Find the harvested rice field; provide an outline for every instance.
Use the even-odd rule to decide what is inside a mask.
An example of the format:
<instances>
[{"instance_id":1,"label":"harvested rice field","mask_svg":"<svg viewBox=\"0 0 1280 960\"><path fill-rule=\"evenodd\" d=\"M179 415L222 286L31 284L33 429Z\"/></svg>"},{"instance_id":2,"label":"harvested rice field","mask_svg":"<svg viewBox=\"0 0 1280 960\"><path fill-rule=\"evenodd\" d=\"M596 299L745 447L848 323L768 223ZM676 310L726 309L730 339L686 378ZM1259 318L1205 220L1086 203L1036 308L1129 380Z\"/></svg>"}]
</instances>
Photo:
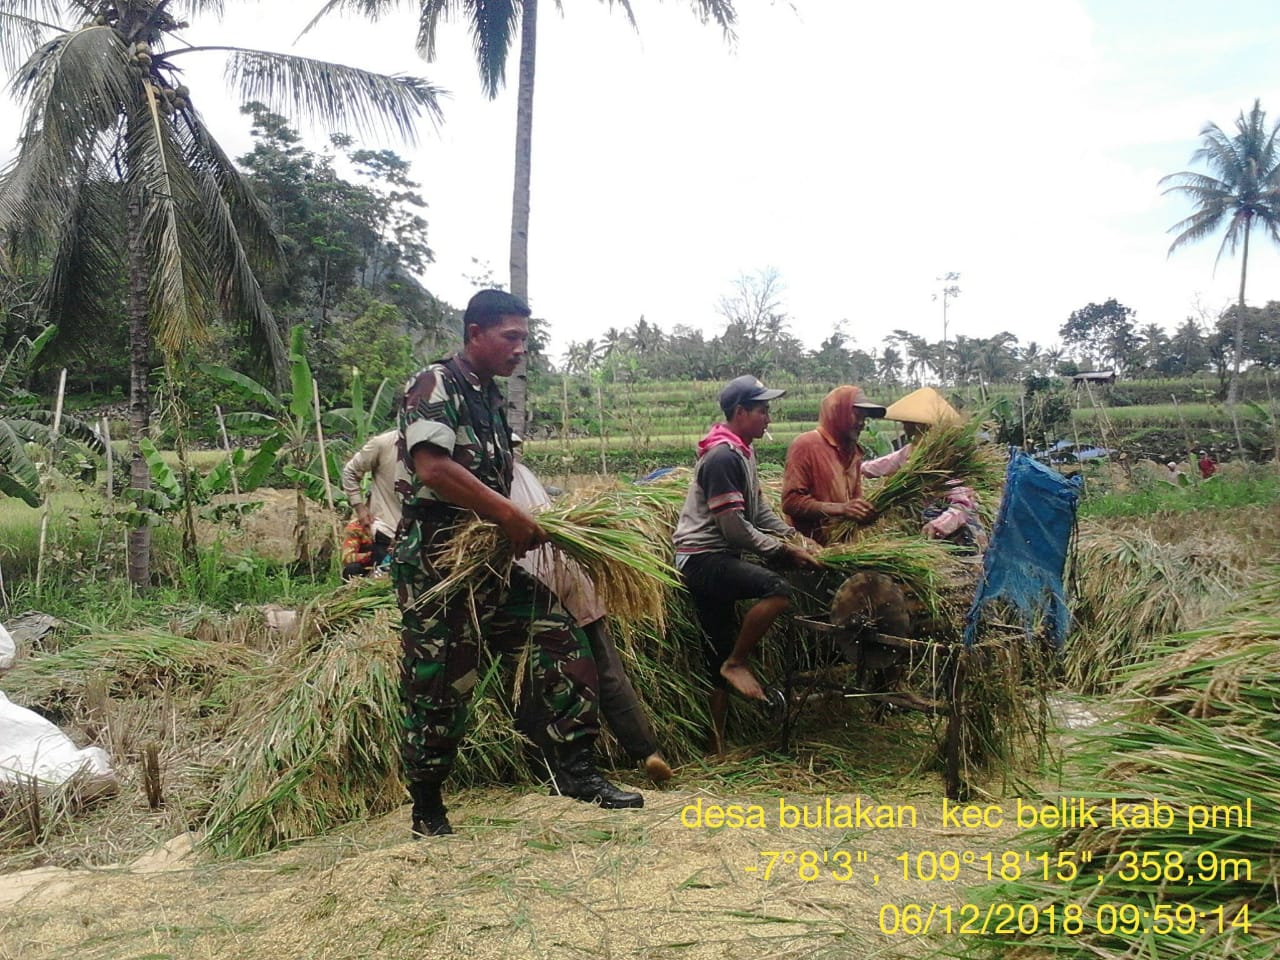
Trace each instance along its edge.
<instances>
[{"instance_id":1,"label":"harvested rice field","mask_svg":"<svg viewBox=\"0 0 1280 960\"><path fill-rule=\"evenodd\" d=\"M677 777L656 789L604 738L614 781L645 793L643 810L603 810L547 794L513 725L511 699L501 670L483 669L469 739L447 798L455 836L413 841L397 765L396 606L384 581L300 592L275 603L173 609L162 619L110 631L71 617L3 677L6 694L53 720L80 745L103 745L121 777L117 794L95 800L11 790L0 796L0 960L183 958L558 957L744 958L771 957L1274 957L1279 949L1280 771L1276 771L1280 504L1080 523L1069 579L1074 626L1061 656L1045 659L1013 646L987 652L976 727L987 738L967 754L965 803L948 797L942 773L945 718L819 690L803 707L783 753L776 718L735 703L727 756L705 757L705 691L689 641L690 613L662 577L661 528L672 521L675 496L577 490L547 527L589 571L625 562L632 576L611 583L617 643ZM831 562L884 572L909 587L933 622L954 622L963 610L938 572L963 566L919 539L895 552L891 530L833 549ZM501 553L491 534L478 524L462 564ZM774 637L760 671L777 680L782 642L804 643L801 631ZM921 659L906 674L914 690L937 693L935 666ZM1066 815L1116 804L1131 814L1093 824ZM641 535L586 537L612 513ZM1172 825L1131 815L1156 797L1171 811ZM288 543L287 511L253 536ZM1188 835L1196 811L1216 814Z\"/></svg>"}]
</instances>

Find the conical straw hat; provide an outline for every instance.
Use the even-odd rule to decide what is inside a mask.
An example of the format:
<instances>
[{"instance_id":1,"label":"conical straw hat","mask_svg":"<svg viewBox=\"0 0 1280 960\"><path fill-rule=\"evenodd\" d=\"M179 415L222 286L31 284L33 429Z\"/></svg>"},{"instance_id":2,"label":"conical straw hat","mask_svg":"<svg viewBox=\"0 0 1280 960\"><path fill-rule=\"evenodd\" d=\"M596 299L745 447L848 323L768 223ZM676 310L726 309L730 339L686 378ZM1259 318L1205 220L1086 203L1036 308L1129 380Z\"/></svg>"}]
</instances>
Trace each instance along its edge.
<instances>
[{"instance_id":1,"label":"conical straw hat","mask_svg":"<svg viewBox=\"0 0 1280 960\"><path fill-rule=\"evenodd\" d=\"M887 419L933 425L948 425L957 423L962 419L959 413L932 387L922 387L895 402L888 407L885 415Z\"/></svg>"}]
</instances>

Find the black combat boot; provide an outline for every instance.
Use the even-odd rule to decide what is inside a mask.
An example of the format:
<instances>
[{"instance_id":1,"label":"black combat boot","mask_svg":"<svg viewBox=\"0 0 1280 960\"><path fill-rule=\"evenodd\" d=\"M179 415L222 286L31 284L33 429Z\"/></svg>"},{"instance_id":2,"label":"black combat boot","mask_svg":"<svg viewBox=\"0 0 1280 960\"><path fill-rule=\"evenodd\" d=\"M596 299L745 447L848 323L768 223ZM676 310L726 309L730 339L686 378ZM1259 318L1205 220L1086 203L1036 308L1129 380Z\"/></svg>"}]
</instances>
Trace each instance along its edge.
<instances>
[{"instance_id":1,"label":"black combat boot","mask_svg":"<svg viewBox=\"0 0 1280 960\"><path fill-rule=\"evenodd\" d=\"M440 784L413 782L408 786L413 801L412 816L412 834L415 839L452 834L453 830L446 816L447 810L442 801Z\"/></svg>"},{"instance_id":2,"label":"black combat boot","mask_svg":"<svg viewBox=\"0 0 1280 960\"><path fill-rule=\"evenodd\" d=\"M593 754L593 742L588 739L581 739L570 743L560 745L558 749L558 768L551 786L552 795L558 794L584 802L599 804L601 807L610 809L643 807L644 801L642 794L622 790L612 784L598 772Z\"/></svg>"}]
</instances>

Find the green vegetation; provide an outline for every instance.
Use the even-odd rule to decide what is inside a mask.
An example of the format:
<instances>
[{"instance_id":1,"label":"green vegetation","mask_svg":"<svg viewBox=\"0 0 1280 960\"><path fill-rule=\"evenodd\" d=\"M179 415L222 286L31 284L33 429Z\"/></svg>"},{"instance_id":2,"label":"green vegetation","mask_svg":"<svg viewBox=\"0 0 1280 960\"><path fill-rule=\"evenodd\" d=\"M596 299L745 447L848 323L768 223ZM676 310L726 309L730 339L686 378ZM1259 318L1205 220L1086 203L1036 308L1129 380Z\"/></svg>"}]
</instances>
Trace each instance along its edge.
<instances>
[{"instance_id":1,"label":"green vegetation","mask_svg":"<svg viewBox=\"0 0 1280 960\"><path fill-rule=\"evenodd\" d=\"M1080 509L1080 516L1087 518L1149 517L1170 513L1176 514L1280 503L1280 472L1275 465L1253 467L1243 472L1224 471L1204 481L1183 477L1178 484L1152 476L1139 478L1133 488L1122 491L1100 490L1094 493L1086 480L1086 494Z\"/></svg>"}]
</instances>

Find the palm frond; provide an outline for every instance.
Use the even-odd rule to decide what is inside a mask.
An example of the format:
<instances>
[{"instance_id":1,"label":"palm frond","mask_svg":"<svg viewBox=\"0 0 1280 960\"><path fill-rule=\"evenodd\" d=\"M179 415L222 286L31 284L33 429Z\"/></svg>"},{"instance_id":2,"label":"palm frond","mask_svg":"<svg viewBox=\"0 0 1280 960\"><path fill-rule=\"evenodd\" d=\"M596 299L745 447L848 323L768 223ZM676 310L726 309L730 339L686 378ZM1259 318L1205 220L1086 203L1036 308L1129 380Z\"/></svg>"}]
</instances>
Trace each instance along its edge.
<instances>
[{"instance_id":1,"label":"palm frond","mask_svg":"<svg viewBox=\"0 0 1280 960\"><path fill-rule=\"evenodd\" d=\"M469 4L469 18L473 49L480 72L482 88L490 100L496 97L505 83L505 66L510 51L516 40L520 16L520 4L514 0L487 0Z\"/></svg>"},{"instance_id":2,"label":"palm frond","mask_svg":"<svg viewBox=\"0 0 1280 960\"><path fill-rule=\"evenodd\" d=\"M360 135L377 136L389 133L413 144L417 120L425 114L435 125L441 118L439 99L444 93L421 77L389 76L357 68L298 56L234 48L220 48L229 51L226 73L229 81L237 86L240 99L261 101L277 111L312 122L327 129L351 129ZM190 51L177 51L169 57Z\"/></svg>"},{"instance_id":3,"label":"palm frond","mask_svg":"<svg viewBox=\"0 0 1280 960\"><path fill-rule=\"evenodd\" d=\"M285 351L274 315L264 296L258 279L246 253L229 208L217 183L211 175L205 175L199 180L200 200L192 209L187 218L200 232L218 298L227 317L251 343L264 351L274 372L283 371L286 363Z\"/></svg>"},{"instance_id":4,"label":"palm frond","mask_svg":"<svg viewBox=\"0 0 1280 960\"><path fill-rule=\"evenodd\" d=\"M177 356L189 345L207 336L208 303L203 300L198 279L200 260L189 256L182 242L180 207L190 208L196 201L196 190L167 124L160 114L154 86L144 83L145 101L131 112L125 137L131 183L142 206L142 238L150 270L149 309L157 344L169 356Z\"/></svg>"},{"instance_id":5,"label":"palm frond","mask_svg":"<svg viewBox=\"0 0 1280 960\"><path fill-rule=\"evenodd\" d=\"M74 446L86 447L95 453L101 454L105 453L105 442L95 427L78 418L64 412L58 424L57 444L60 452L67 452ZM52 428L55 415L53 411L40 407L29 409L20 420L14 421L21 429L30 431L29 438L47 445L53 440Z\"/></svg>"},{"instance_id":6,"label":"palm frond","mask_svg":"<svg viewBox=\"0 0 1280 960\"><path fill-rule=\"evenodd\" d=\"M188 10L192 15L209 14L219 19L224 15L225 9L224 0L179 0L176 8Z\"/></svg>"},{"instance_id":7,"label":"palm frond","mask_svg":"<svg viewBox=\"0 0 1280 960\"><path fill-rule=\"evenodd\" d=\"M256 268L275 268L284 262L284 253L269 210L240 171L213 137L194 110L188 108L181 113L181 121L177 127L178 139L182 143L188 166L211 177L218 186L222 198L228 207L243 246Z\"/></svg>"},{"instance_id":8,"label":"palm frond","mask_svg":"<svg viewBox=\"0 0 1280 960\"><path fill-rule=\"evenodd\" d=\"M736 38L734 27L737 22L737 14L732 0L693 0L694 9L703 23L714 22L720 27L726 40L732 43Z\"/></svg>"},{"instance_id":9,"label":"palm frond","mask_svg":"<svg viewBox=\"0 0 1280 960\"><path fill-rule=\"evenodd\" d=\"M37 304L43 316L60 327L64 339L78 341L87 336L94 341L111 335L110 324L117 315L124 275L119 237L124 234L121 213L123 185L92 175L69 190L65 223L48 263L48 270L37 292Z\"/></svg>"},{"instance_id":10,"label":"palm frond","mask_svg":"<svg viewBox=\"0 0 1280 960\"><path fill-rule=\"evenodd\" d=\"M3 65L6 73L11 74L17 71L31 56L33 52L49 39L49 33L61 30L56 24L5 10L0 10L0 61Z\"/></svg>"},{"instance_id":11,"label":"palm frond","mask_svg":"<svg viewBox=\"0 0 1280 960\"><path fill-rule=\"evenodd\" d=\"M350 11L372 21L377 21L388 12L408 0L327 0L299 34L299 38L308 33L323 19L333 12Z\"/></svg>"},{"instance_id":12,"label":"palm frond","mask_svg":"<svg viewBox=\"0 0 1280 960\"><path fill-rule=\"evenodd\" d=\"M120 34L110 27L88 27L60 35L39 48L15 74L10 85L15 96L30 105L22 137L24 143L39 138L70 169L79 169L83 162L71 162L73 157L82 159L92 154L92 147L103 132L113 129L125 106L138 98L139 82L130 72L128 52Z\"/></svg>"}]
</instances>

